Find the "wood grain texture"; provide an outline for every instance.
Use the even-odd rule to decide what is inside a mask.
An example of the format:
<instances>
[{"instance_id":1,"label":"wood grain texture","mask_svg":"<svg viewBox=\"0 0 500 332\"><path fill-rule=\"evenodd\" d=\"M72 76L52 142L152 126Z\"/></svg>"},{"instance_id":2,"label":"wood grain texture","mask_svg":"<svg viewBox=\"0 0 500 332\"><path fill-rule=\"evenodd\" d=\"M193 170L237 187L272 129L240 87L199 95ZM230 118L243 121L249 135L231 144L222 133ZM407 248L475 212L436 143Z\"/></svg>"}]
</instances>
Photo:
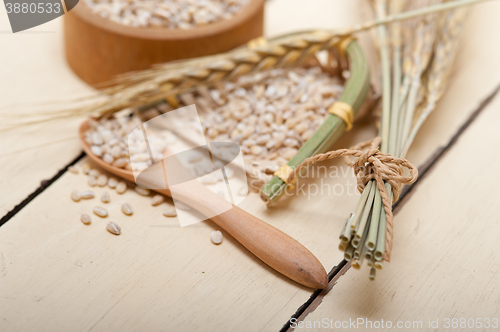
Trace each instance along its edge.
<instances>
[{"instance_id":1,"label":"wood grain texture","mask_svg":"<svg viewBox=\"0 0 500 332\"><path fill-rule=\"evenodd\" d=\"M77 98L94 91L78 79L65 64L60 32L60 20L55 20L21 33L0 33L0 44L5 45L0 52L0 112L4 114L16 114L16 112L43 108L42 104L72 97ZM77 130L80 120L64 120L45 125L40 125L8 132L0 132L0 219L40 186L40 182L51 178L82 152L78 140ZM4 11L0 11L0 30L8 30L8 19Z\"/></svg>"},{"instance_id":2,"label":"wood grain texture","mask_svg":"<svg viewBox=\"0 0 500 332\"><path fill-rule=\"evenodd\" d=\"M428 326L429 321L439 320L439 330L444 330L445 318L470 319L495 319L500 325L500 244L497 239L500 232L500 220L498 214L498 200L500 175L491 171L491 166L500 163L500 156L494 152L496 143L500 140L500 132L495 129L500 120L500 94L483 112L453 147L418 186L416 191L397 214L396 232L393 257L390 264L385 264L384 269L377 272L377 279L372 283L367 277L368 271L366 267L360 271L351 271L344 275L326 296L321 296L321 304L302 321L305 327L325 318L335 321L355 320L360 317L373 321L378 320L391 321L395 325L397 321L423 321L423 328L409 329L416 331L432 331L437 330ZM474 326L464 328L459 325L454 330L490 330ZM307 331L324 330L317 326ZM378 330L394 330L387 328Z\"/></svg>"},{"instance_id":3,"label":"wood grain texture","mask_svg":"<svg viewBox=\"0 0 500 332\"><path fill-rule=\"evenodd\" d=\"M82 80L94 86L111 80L116 75L131 71L147 69L156 64L181 59L210 55L228 51L262 35L263 31L264 0L250 0L243 10L230 19L217 22L204 26L186 30L162 28L139 28L122 25L96 15L82 3L64 16L64 38L66 57L69 65Z\"/></svg>"},{"instance_id":4,"label":"wood grain texture","mask_svg":"<svg viewBox=\"0 0 500 332\"><path fill-rule=\"evenodd\" d=\"M324 289L328 283L328 277L324 268L315 256L306 248L286 234L232 204L207 188L200 182L195 179L176 185L175 199L180 201L195 209L203 215L210 218L218 226L228 233L253 254L278 272L302 285L315 289ZM128 181L135 183L133 172L112 166L93 154L89 145L85 140L85 132L89 130L88 122L83 122L80 128L80 140L84 150L90 160L101 169ZM172 192L163 176L158 177L152 176L150 172L141 179L149 184L148 188L165 188L153 190L159 193L172 197ZM178 160L176 165L172 164L168 167L175 167L176 175L184 178L188 172ZM165 166L162 160L163 172L166 173Z\"/></svg>"},{"instance_id":5,"label":"wood grain texture","mask_svg":"<svg viewBox=\"0 0 500 332\"><path fill-rule=\"evenodd\" d=\"M89 227L79 221L79 213L89 213L94 206L103 204L97 199L75 203L71 201L69 195L72 189L87 189L86 177L67 173L20 212L0 229L0 254L3 260L0 289L1 326L6 329L68 330L77 327L82 330L129 330L212 331L218 328L222 330L255 331L269 323L277 330L291 313L310 296L310 289L299 287L257 259L225 233L222 245L216 246L210 242L210 232L218 227L211 223L203 223L180 229L177 218L165 218L160 213L165 206L151 207L149 198L141 196L131 190L121 196L111 191L111 203L107 206L110 216L103 220L92 214L93 222ZM332 256L330 235L322 229L306 225L324 223L336 227L327 217L334 211L319 211L319 205L312 204L311 210L292 209L280 212L281 219L275 214L273 219L262 206L258 197L249 197L241 207L248 211L250 206L257 216L267 220L314 251L321 253L322 263L330 267L338 257ZM122 227L121 236L113 236L104 229L108 221L113 221ZM121 203L130 203L135 211L132 217L125 216L120 210ZM95 188L98 197L103 188Z\"/></svg>"}]
</instances>

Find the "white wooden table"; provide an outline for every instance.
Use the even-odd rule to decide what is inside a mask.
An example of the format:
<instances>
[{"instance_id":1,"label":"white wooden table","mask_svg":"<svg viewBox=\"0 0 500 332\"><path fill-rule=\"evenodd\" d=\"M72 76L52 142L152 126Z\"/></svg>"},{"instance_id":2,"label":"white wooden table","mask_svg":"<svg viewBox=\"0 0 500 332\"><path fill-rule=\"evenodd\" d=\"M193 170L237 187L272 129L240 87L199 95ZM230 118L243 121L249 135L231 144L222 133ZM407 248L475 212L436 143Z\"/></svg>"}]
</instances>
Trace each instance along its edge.
<instances>
[{"instance_id":1,"label":"white wooden table","mask_svg":"<svg viewBox=\"0 0 500 332\"><path fill-rule=\"evenodd\" d=\"M500 110L500 46L498 42L500 2L489 2L473 8L462 38L451 85L436 111L427 120L407 157L425 172L398 206L395 216L395 239L392 259L371 283L366 272L345 268L335 274L327 289L319 294L286 279L262 263L226 234L222 246L210 244L210 232L217 227L211 221L180 229L177 220L162 217L162 207L152 208L149 199L130 191L120 197L112 192L109 218L122 226L124 234L114 237L102 230L106 222L94 219L94 225L87 227L78 221L79 214L96 206L96 200L73 203L68 196L72 190L86 188L86 178L64 171L82 152L76 137L79 120L63 121L0 134L0 218L5 222L0 228L0 331L275 331L288 328L291 318L298 318L297 329L334 330L331 324L363 318L373 321L423 321L422 330L435 331L428 321L439 319L439 331L444 329L445 319L500 318L500 245L496 238L500 232L498 153ZM56 20L23 33L10 34L6 13L0 10L0 112L14 112L33 104L92 93L68 68L62 52L61 20ZM345 217L355 206L358 195L322 195L308 199L304 196L285 199L267 210L258 197L249 195L241 207L292 236L312 251L330 272L343 261L337 247L337 237ZM274 0L266 3L266 32L268 36L304 29L341 27L363 21L361 11L367 4L362 1L325 1ZM377 134L372 123L361 123L338 142L335 147L346 147ZM354 177L349 176L324 179L329 185L354 185ZM120 202L132 202L135 210L134 217L125 217L119 212Z\"/></svg>"}]
</instances>

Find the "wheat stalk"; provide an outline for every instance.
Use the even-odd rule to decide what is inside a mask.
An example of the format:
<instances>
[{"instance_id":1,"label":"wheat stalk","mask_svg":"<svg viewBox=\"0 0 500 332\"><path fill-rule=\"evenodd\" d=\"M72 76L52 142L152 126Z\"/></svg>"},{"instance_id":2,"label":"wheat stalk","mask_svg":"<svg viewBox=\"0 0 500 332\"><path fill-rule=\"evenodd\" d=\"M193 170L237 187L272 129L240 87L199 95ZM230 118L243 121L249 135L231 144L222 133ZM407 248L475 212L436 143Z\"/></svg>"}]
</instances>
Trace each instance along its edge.
<instances>
[{"instance_id":1,"label":"wheat stalk","mask_svg":"<svg viewBox=\"0 0 500 332\"><path fill-rule=\"evenodd\" d=\"M387 16L379 20L370 21L360 25L336 31L309 31L283 36L275 39L266 44L252 49L241 47L227 53L159 65L151 69L126 74L116 78L112 83L117 85L105 89L100 93L88 98L84 103L58 110L32 110L25 112L20 111L15 114L1 114L0 119L0 130L14 129L21 126L74 117L102 116L125 108L141 106L187 90L197 85L209 85L225 80L229 80L245 74L256 72L267 68L291 65L296 65L318 50L331 48L340 40L346 36L375 27L457 7L481 2L486 0L456 0L445 3Z\"/></svg>"},{"instance_id":2,"label":"wheat stalk","mask_svg":"<svg viewBox=\"0 0 500 332\"><path fill-rule=\"evenodd\" d=\"M449 78L454 57L456 53L456 49L466 16L466 10L463 8L459 8L448 13L442 17L440 25L441 33L437 41L434 53L434 60L427 76L427 81L425 95L425 102L420 109L421 111L415 119L411 132L407 140L403 155L406 155L407 152L421 126L428 116L435 108L437 103L443 94L448 84Z\"/></svg>"},{"instance_id":3,"label":"wheat stalk","mask_svg":"<svg viewBox=\"0 0 500 332\"><path fill-rule=\"evenodd\" d=\"M398 157L404 157L418 130L426 118L435 108L436 104L446 89L450 70L457 43L465 18L464 9L457 9L440 15L429 16L416 20L406 22L400 26L392 26L390 30L379 28L378 43L380 49L383 92L382 98L383 106L380 135L385 143L380 148L381 152L388 153ZM353 218L346 223L346 228L342 231L340 248L345 251L345 259L352 259L352 266L358 269L365 258L371 267L370 279L375 278L376 271L382 267L383 260L389 261L393 234L392 211L383 211L392 204L392 187L388 183L384 184L391 204L383 204L378 188L373 181L366 186L371 189L369 195L365 189L358 204ZM408 2L400 0L374 0L373 5L379 18L384 18L388 7L393 11L401 10L406 6L428 6L437 0L424 0ZM399 41L402 35L408 41L402 50ZM352 237L345 230L355 225ZM388 53L392 54L392 67L389 58Z\"/></svg>"}]
</instances>

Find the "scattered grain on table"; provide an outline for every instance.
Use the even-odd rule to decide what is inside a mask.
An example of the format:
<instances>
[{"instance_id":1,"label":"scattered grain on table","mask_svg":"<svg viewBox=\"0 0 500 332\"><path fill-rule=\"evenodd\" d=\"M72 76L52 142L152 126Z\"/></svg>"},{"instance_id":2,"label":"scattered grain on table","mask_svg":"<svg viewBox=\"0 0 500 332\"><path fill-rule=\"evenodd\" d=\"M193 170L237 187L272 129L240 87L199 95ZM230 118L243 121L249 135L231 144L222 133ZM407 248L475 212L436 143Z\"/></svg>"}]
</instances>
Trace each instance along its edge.
<instances>
[{"instance_id":1,"label":"scattered grain on table","mask_svg":"<svg viewBox=\"0 0 500 332\"><path fill-rule=\"evenodd\" d=\"M221 232L219 231L213 231L211 234L211 241L215 244L220 244L222 242L223 238L223 236Z\"/></svg>"},{"instance_id":2,"label":"scattered grain on table","mask_svg":"<svg viewBox=\"0 0 500 332\"><path fill-rule=\"evenodd\" d=\"M164 201L164 196L158 194L158 195L153 196L151 201L151 205L153 206L157 206L163 203Z\"/></svg>"},{"instance_id":3,"label":"scattered grain on table","mask_svg":"<svg viewBox=\"0 0 500 332\"><path fill-rule=\"evenodd\" d=\"M127 203L123 203L125 204L122 204L121 208L122 212L126 215L132 215L133 213L133 209L131 205Z\"/></svg>"},{"instance_id":4,"label":"scattered grain on table","mask_svg":"<svg viewBox=\"0 0 500 332\"><path fill-rule=\"evenodd\" d=\"M97 185L97 181L95 177L89 175L88 178L88 185L91 187L95 187Z\"/></svg>"},{"instance_id":5,"label":"scattered grain on table","mask_svg":"<svg viewBox=\"0 0 500 332\"><path fill-rule=\"evenodd\" d=\"M82 167L82 172L87 175L88 175L90 171L92 168L90 164L88 163L84 163Z\"/></svg>"},{"instance_id":6,"label":"scattered grain on table","mask_svg":"<svg viewBox=\"0 0 500 332\"><path fill-rule=\"evenodd\" d=\"M116 186L116 190L118 194L122 194L126 192L127 188L127 186L126 182L122 181L120 181Z\"/></svg>"},{"instance_id":7,"label":"scattered grain on table","mask_svg":"<svg viewBox=\"0 0 500 332\"><path fill-rule=\"evenodd\" d=\"M118 180L114 177L110 177L108 180L108 187L112 189L115 189L118 183Z\"/></svg>"},{"instance_id":8,"label":"scattered grain on table","mask_svg":"<svg viewBox=\"0 0 500 332\"><path fill-rule=\"evenodd\" d=\"M79 169L75 166L73 165L68 167L69 172L74 173L72 174L77 174L79 173Z\"/></svg>"},{"instance_id":9,"label":"scattered grain on table","mask_svg":"<svg viewBox=\"0 0 500 332\"><path fill-rule=\"evenodd\" d=\"M89 190L80 192L80 195L82 199L91 199L95 197L95 193L92 191L87 191Z\"/></svg>"},{"instance_id":10,"label":"scattered grain on table","mask_svg":"<svg viewBox=\"0 0 500 332\"><path fill-rule=\"evenodd\" d=\"M89 176L97 179L97 177L101 175L99 171L96 169L91 169L88 174Z\"/></svg>"},{"instance_id":11,"label":"scattered grain on table","mask_svg":"<svg viewBox=\"0 0 500 332\"><path fill-rule=\"evenodd\" d=\"M106 227L107 231L115 235L119 235L121 234L121 230L120 226L113 222L109 222Z\"/></svg>"},{"instance_id":12,"label":"scattered grain on table","mask_svg":"<svg viewBox=\"0 0 500 332\"><path fill-rule=\"evenodd\" d=\"M98 186L103 187L107 184L108 180L108 177L106 175L102 174L103 175L99 175L97 179L97 184Z\"/></svg>"},{"instance_id":13,"label":"scattered grain on table","mask_svg":"<svg viewBox=\"0 0 500 332\"><path fill-rule=\"evenodd\" d=\"M134 190L141 195L146 196L150 195L150 191L151 190L147 189L137 186L136 187L135 185Z\"/></svg>"},{"instance_id":14,"label":"scattered grain on table","mask_svg":"<svg viewBox=\"0 0 500 332\"><path fill-rule=\"evenodd\" d=\"M80 201L81 197L82 199L80 192L76 191L78 190L73 190L71 194L71 199L76 202Z\"/></svg>"},{"instance_id":15,"label":"scattered grain on table","mask_svg":"<svg viewBox=\"0 0 500 332\"><path fill-rule=\"evenodd\" d=\"M101 197L101 201L104 203L109 203L110 201L110 194L106 191L102 193Z\"/></svg>"},{"instance_id":16,"label":"scattered grain on table","mask_svg":"<svg viewBox=\"0 0 500 332\"><path fill-rule=\"evenodd\" d=\"M107 209L103 207L97 206L98 207L94 207L93 212L98 216L102 218L104 218L108 216L108 212Z\"/></svg>"},{"instance_id":17,"label":"scattered grain on table","mask_svg":"<svg viewBox=\"0 0 500 332\"><path fill-rule=\"evenodd\" d=\"M177 215L177 213L174 207L170 207L168 208L163 211L163 215L167 217L176 217Z\"/></svg>"},{"instance_id":18,"label":"scattered grain on table","mask_svg":"<svg viewBox=\"0 0 500 332\"><path fill-rule=\"evenodd\" d=\"M91 224L91 217L87 214L83 213L82 215L81 213L80 219L83 224L87 225Z\"/></svg>"}]
</instances>

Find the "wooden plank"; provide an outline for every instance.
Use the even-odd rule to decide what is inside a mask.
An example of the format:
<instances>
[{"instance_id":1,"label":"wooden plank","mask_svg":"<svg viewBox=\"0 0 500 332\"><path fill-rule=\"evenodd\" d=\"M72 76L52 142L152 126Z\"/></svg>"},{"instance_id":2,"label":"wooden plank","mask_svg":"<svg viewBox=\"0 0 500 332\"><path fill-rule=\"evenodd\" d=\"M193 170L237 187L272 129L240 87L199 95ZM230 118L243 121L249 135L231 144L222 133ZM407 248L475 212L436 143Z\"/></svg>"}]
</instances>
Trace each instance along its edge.
<instances>
[{"instance_id":1,"label":"wooden plank","mask_svg":"<svg viewBox=\"0 0 500 332\"><path fill-rule=\"evenodd\" d=\"M462 136L457 143L443 158L419 185L410 200L406 202L396 216L395 238L392 262L384 265L384 269L378 272L375 282L368 281L368 268L360 271L348 271L329 292L317 299L321 304L312 312L307 315L302 323L304 327L324 318L335 321L363 318L373 321L391 321L394 325L398 321L422 321L423 329L414 328L413 330L438 330L429 326L429 321L439 320L439 331L445 328L446 319L480 319L483 324L490 318L491 330L496 330L500 325L500 308L498 301L500 297L500 246L496 238L500 231L497 198L500 193L498 185L500 174L491 171L491 166L500 163L500 156L493 152L495 142L500 141L500 132L496 129L500 116L497 111L500 106L500 94L495 99ZM490 330L477 326L458 325L454 330ZM498 324L494 329L494 318Z\"/></svg>"},{"instance_id":2,"label":"wooden plank","mask_svg":"<svg viewBox=\"0 0 500 332\"><path fill-rule=\"evenodd\" d=\"M15 114L20 111L40 109L42 103L82 96L93 91L71 73L65 62L61 41L60 20L54 20L24 32L14 34L7 32L10 28L5 11L1 11L0 26L0 44L4 45L0 57L0 113ZM46 125L40 125L14 131L0 133L0 169L2 173L0 177L0 219L39 187L42 180L49 179L81 153L77 138L78 121L71 121L60 121Z\"/></svg>"},{"instance_id":3,"label":"wooden plank","mask_svg":"<svg viewBox=\"0 0 500 332\"><path fill-rule=\"evenodd\" d=\"M110 215L105 221L93 215L93 225L85 226L78 219L80 213L90 211L93 206L102 205L97 199L75 203L70 200L69 194L73 188L86 189L86 178L68 173L46 190L0 229L1 274L0 297L1 326L8 328L10 322L16 329L65 330L78 326L86 330L160 329L181 330L257 330L270 321L276 330L288 317L290 312L300 305L309 297L310 291L282 277L255 258L226 235L222 246L214 246L210 241L210 232L215 228L212 223L198 224L192 227L180 228L176 219L168 219L161 215L162 207L152 208L148 199L130 191L122 196L113 193L109 209ZM275 215L274 224L293 236L317 253L321 247L330 245L330 236L317 237L323 232L318 228L304 227L314 221L331 223L327 217L328 211L322 211L314 204L312 209L281 211L282 218ZM109 219L122 226L123 234L117 237L106 232L105 225ZM124 216L119 210L121 202L130 202L136 210L133 217ZM323 265L331 266L338 258L321 249ZM254 196L245 201L244 207L248 210L248 205L259 206L258 197ZM261 209L256 214L269 220L265 215L268 211ZM275 309L286 308L277 314ZM96 192L104 191L99 187Z\"/></svg>"}]
</instances>

